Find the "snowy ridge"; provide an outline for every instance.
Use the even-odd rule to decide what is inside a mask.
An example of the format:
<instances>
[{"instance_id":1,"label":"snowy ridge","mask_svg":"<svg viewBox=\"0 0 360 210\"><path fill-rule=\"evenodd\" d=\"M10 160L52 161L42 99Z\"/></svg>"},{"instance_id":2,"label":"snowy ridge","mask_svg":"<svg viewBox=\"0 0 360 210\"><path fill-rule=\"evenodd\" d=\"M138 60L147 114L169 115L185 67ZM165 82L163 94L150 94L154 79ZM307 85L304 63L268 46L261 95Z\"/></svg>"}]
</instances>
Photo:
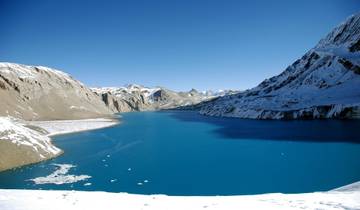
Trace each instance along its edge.
<instances>
[{"instance_id":1,"label":"snowy ridge","mask_svg":"<svg viewBox=\"0 0 360 210\"><path fill-rule=\"evenodd\" d=\"M236 117L258 119L295 119L304 118L308 119L319 118L359 118L360 108L360 90L357 88L360 84L360 13L349 18L348 20L337 27L301 58L296 61L277 76L265 80L256 87L241 93L236 94L219 98L207 103L203 103L201 107L200 113L208 115L231 117Z\"/></svg>"},{"instance_id":2,"label":"snowy ridge","mask_svg":"<svg viewBox=\"0 0 360 210\"><path fill-rule=\"evenodd\" d=\"M78 83L82 85L83 85L80 81L73 79L70 75L59 70L54 69L42 66L32 66L20 64L3 62L1 63L0 61L0 71L1 73L14 74L21 78L35 79L39 74L38 74L40 70L52 73L56 75L59 79L68 81L69 82L74 83Z\"/></svg>"},{"instance_id":3,"label":"snowy ridge","mask_svg":"<svg viewBox=\"0 0 360 210\"><path fill-rule=\"evenodd\" d=\"M350 47L352 46L349 44L358 42L360 38L360 15L356 14L351 16L346 20L338 26L333 29L327 36L319 41L315 48L318 49L327 47L332 46L342 46L345 44L344 48L345 47L351 48Z\"/></svg>"}]
</instances>

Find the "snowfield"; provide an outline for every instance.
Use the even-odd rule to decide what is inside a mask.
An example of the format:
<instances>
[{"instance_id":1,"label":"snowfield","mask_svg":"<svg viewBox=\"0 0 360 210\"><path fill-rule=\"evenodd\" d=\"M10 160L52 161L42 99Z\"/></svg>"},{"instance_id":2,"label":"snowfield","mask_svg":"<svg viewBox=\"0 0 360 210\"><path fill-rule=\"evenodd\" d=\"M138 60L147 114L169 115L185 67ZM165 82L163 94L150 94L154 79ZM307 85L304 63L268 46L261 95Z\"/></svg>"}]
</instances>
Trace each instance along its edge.
<instances>
[{"instance_id":1,"label":"snowfield","mask_svg":"<svg viewBox=\"0 0 360 210\"><path fill-rule=\"evenodd\" d=\"M229 196L177 196L155 195L144 195L121 193L93 192L75 191L54 191L32 190L0 190L0 210L65 210L93 210L97 209L116 210L138 210L142 209L147 210L188 210L207 209L228 210L251 209L271 210L294 209L360 209L360 181L351 185L341 188L326 192L321 192L298 194L282 194L278 193L257 195Z\"/></svg>"}]
</instances>

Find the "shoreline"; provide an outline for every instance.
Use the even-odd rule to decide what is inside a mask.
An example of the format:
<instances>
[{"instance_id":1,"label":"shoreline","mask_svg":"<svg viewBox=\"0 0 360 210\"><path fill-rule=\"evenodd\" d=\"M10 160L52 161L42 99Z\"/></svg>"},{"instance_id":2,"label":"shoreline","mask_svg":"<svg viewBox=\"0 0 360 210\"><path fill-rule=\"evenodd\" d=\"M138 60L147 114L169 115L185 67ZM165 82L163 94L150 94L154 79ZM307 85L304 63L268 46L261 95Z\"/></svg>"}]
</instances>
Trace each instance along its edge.
<instances>
[{"instance_id":1,"label":"shoreline","mask_svg":"<svg viewBox=\"0 0 360 210\"><path fill-rule=\"evenodd\" d=\"M32 190L10 189L0 189L0 208L3 210L10 210L14 209L21 210L31 210L52 209L57 210L70 209L85 209L89 210L105 208L109 210L116 209L129 209L133 210L142 209L156 210L167 209L233 209L313 209L360 209L360 182L356 182L333 190L322 192L291 194L274 193L253 195L212 196L179 196L130 194L122 192L116 193L95 191Z\"/></svg>"},{"instance_id":2,"label":"shoreline","mask_svg":"<svg viewBox=\"0 0 360 210\"><path fill-rule=\"evenodd\" d=\"M117 125L121 123L118 119L114 118L90 118L90 119L68 120L62 120L40 121L26 121L26 125L36 126L41 128L48 132L46 135L50 137L67 134L87 131L100 129L110 127Z\"/></svg>"}]
</instances>

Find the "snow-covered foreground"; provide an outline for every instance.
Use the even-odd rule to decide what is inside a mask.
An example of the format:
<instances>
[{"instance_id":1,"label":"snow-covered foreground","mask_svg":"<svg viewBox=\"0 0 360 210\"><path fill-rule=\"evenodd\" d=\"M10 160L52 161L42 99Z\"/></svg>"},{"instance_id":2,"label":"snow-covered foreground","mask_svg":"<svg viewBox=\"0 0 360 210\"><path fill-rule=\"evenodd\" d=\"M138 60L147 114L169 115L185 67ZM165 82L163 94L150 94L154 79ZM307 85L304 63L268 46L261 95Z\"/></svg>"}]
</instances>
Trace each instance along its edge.
<instances>
[{"instance_id":1,"label":"snow-covered foreground","mask_svg":"<svg viewBox=\"0 0 360 210\"><path fill-rule=\"evenodd\" d=\"M117 120L111 119L101 118L97 118L95 119L73 120L68 120L46 121L28 121L27 124L28 124L40 127L44 129L50 134L47 135L51 136L69 133L79 132L87 130L91 130L103 128L108 127L115 125L119 123Z\"/></svg>"},{"instance_id":2,"label":"snow-covered foreground","mask_svg":"<svg viewBox=\"0 0 360 210\"><path fill-rule=\"evenodd\" d=\"M137 210L140 209L159 210L210 209L218 209L225 210L232 209L236 210L243 209L324 209L360 209L360 183L359 182L350 186L327 192L321 192L301 194L278 194L280 193L257 195L233 196L177 196L155 195L142 195L122 193L93 192L73 191L53 191L31 190L0 190L0 209L3 210L66 210L88 210L97 209L116 210L123 209Z\"/></svg>"}]
</instances>

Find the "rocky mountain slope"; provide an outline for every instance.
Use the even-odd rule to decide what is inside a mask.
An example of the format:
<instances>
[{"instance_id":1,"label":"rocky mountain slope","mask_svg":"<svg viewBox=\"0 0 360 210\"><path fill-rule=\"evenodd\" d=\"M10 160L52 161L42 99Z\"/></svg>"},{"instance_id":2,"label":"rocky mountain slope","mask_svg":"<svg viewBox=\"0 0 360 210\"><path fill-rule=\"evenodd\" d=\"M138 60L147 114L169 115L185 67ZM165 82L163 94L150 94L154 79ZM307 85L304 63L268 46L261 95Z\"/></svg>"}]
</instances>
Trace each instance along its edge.
<instances>
[{"instance_id":1,"label":"rocky mountain slope","mask_svg":"<svg viewBox=\"0 0 360 210\"><path fill-rule=\"evenodd\" d=\"M149 88L139 85L132 84L125 87L121 87L97 88L92 88L92 92L93 91L102 98L112 111L117 112L140 111L153 110L168 109L197 104L204 101L220 96L233 93L235 91L216 91L218 92L210 91L198 92L197 90L193 89L187 92L178 92L174 91L161 87Z\"/></svg>"},{"instance_id":2,"label":"rocky mountain slope","mask_svg":"<svg viewBox=\"0 0 360 210\"><path fill-rule=\"evenodd\" d=\"M100 98L84 85L67 74L57 70L40 66L31 66L9 63L0 63L0 99L0 116L12 116L23 119L32 120L36 120L73 119L92 118L112 114L111 110L108 109Z\"/></svg>"},{"instance_id":3,"label":"rocky mountain slope","mask_svg":"<svg viewBox=\"0 0 360 210\"><path fill-rule=\"evenodd\" d=\"M325 118L360 118L360 88L356 88L360 86L360 14L352 16L333 30L312 49L307 52L303 57L297 60L280 74L264 81L256 87L238 94L223 97L201 104L200 113L207 115L259 119L302 119Z\"/></svg>"}]
</instances>

